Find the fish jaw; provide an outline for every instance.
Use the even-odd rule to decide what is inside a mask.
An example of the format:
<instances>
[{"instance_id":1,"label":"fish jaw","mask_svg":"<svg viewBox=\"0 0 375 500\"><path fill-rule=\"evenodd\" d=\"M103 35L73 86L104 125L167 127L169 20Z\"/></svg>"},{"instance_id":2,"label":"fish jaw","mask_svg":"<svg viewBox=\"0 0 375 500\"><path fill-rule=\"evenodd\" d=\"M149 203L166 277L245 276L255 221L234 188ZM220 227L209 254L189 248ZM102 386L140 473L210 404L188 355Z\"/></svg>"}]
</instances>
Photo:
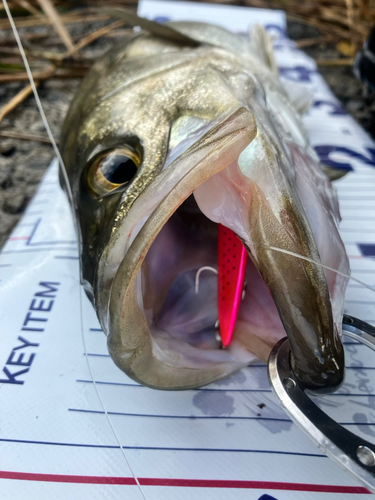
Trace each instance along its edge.
<instances>
[{"instance_id":1,"label":"fish jaw","mask_svg":"<svg viewBox=\"0 0 375 500\"><path fill-rule=\"evenodd\" d=\"M102 311L108 311L108 315L100 319L108 336L108 349L115 363L131 377L148 386L165 389L186 389L206 384L229 374L255 358L243 355L244 350L251 351L266 361L275 342L287 332L292 346L291 361L295 372L304 387L320 392L331 391L342 382L344 363L339 331L333 318L330 293L317 246L298 194L290 167L284 165L286 154L277 150L271 140L267 138L249 110L241 108L213 130L174 162L183 166L184 158L197 163L192 168L171 182L179 168L160 173L159 186L170 183L170 187L159 199L154 185L154 198L150 197L153 187L145 191L128 214L122 233L134 233L125 249L118 230L116 240L110 245L99 266L102 277L97 288L97 303ZM156 341L150 333L150 323L147 317L142 279L142 265L154 241L171 216L193 192L201 212L208 218L233 230L243 242L253 263L253 267L264 279L256 285L265 290L283 323L275 321L274 333L267 331L265 337L259 339L259 330L246 310L240 310L232 345L226 350L217 349L213 357L190 347L182 357L176 348L160 339ZM260 144L266 151L267 161L249 162L248 150L255 141L255 148ZM226 197L231 191L236 200L229 198L232 208L241 213L240 219L231 216L219 186L221 180L225 179ZM316 263L304 261L288 254L273 251L272 247L298 254ZM149 205L152 198L153 206L140 215L141 207ZM119 266L113 266L119 255L124 256ZM116 268L111 279L107 269ZM222 207L221 219L214 210ZM208 195L208 191L218 196Z\"/></svg>"},{"instance_id":2,"label":"fish jaw","mask_svg":"<svg viewBox=\"0 0 375 500\"><path fill-rule=\"evenodd\" d=\"M258 135L240 156L237 171L227 169L213 177L195 191L194 195L202 211L213 220L234 230L244 243L255 266L261 275L273 298L292 347L291 362L294 372L304 387L317 392L332 392L342 383L344 371L344 354L340 336L343 299L346 282L342 282L340 314L333 314L330 289L316 241L304 208L308 200L301 201L296 180L300 177L304 162L317 171L316 183L323 176L310 153L294 145L290 150L292 162L295 158L301 163L292 168L287 154L258 121ZM333 266L348 274L348 261L331 212L326 209L325 215L338 245L332 248L333 253L337 252L343 258ZM242 312L239 330L246 330L251 334L251 315ZM239 218L232 207L239 207L246 192L246 203ZM237 339L245 334L237 332ZM322 205L324 199L317 199ZM331 284L333 300L334 288Z\"/></svg>"},{"instance_id":3,"label":"fish jaw","mask_svg":"<svg viewBox=\"0 0 375 500\"><path fill-rule=\"evenodd\" d=\"M221 352L220 363L210 362L209 356L205 361L205 368L188 359L179 359L178 354L164 353L152 338L142 305L140 274L141 267L147 253L160 230L175 211L191 194L198 185L236 160L240 154L256 135L256 127L254 118L248 110L241 108L218 126L213 128L194 148L193 155L191 149L185 155L190 161L195 152L197 163L173 187L161 201L149 216L127 251L115 275L110 293L108 325L108 349L115 363L133 378L150 387L166 389L186 389L206 384L231 373L245 364L234 358L230 352Z\"/></svg>"},{"instance_id":4,"label":"fish jaw","mask_svg":"<svg viewBox=\"0 0 375 500\"><path fill-rule=\"evenodd\" d=\"M315 242L304 219L299 212L299 207L289 202L290 198L285 196L285 204L281 211L282 222L271 213L269 206L265 201L262 193L255 185L252 194L251 221L252 225L250 232L256 254L257 267L272 295L291 344L291 365L294 373L304 388L323 393L333 391L342 383L344 372L344 353L340 337L333 319L330 295L323 267L315 264L321 261ZM312 261L298 259L293 255L275 252L272 247L296 253Z\"/></svg>"}]
</instances>

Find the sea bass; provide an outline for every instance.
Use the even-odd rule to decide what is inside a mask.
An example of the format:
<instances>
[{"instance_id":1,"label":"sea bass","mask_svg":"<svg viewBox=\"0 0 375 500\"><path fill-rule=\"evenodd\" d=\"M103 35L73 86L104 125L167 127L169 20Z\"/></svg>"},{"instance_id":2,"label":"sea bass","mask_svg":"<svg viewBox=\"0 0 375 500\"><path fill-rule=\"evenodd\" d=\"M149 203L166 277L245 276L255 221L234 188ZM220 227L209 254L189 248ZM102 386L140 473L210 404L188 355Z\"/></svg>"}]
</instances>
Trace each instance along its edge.
<instances>
[{"instance_id":1,"label":"sea bass","mask_svg":"<svg viewBox=\"0 0 375 500\"><path fill-rule=\"evenodd\" d=\"M280 83L270 40L262 26L253 26L250 38L236 35L220 27L203 23L173 22L162 25L143 20L145 29L120 42L93 66L71 103L62 131L61 149L69 180L80 236L82 282L107 336L109 353L117 366L136 381L157 389L189 389L213 382L258 359L266 361L274 344L287 334L291 345L291 365L302 386L318 392L331 392L343 381L344 355L341 340L341 325L349 262L337 228L340 217L336 192L323 172L300 118L308 104L303 93ZM218 225L233 231L248 253L245 275L247 287L239 308L231 344L223 350L217 341L218 277L207 269L218 267ZM195 278L201 269L198 286Z\"/></svg>"}]
</instances>

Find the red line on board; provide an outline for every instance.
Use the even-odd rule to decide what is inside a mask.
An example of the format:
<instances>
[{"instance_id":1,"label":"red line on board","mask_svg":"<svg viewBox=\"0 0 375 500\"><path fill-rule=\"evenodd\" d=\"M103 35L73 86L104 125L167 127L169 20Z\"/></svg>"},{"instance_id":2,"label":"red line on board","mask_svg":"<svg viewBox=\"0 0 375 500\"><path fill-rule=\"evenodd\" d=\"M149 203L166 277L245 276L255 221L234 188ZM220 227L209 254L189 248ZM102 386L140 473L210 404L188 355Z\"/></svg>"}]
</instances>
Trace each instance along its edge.
<instances>
[{"instance_id":1,"label":"red line on board","mask_svg":"<svg viewBox=\"0 0 375 500\"><path fill-rule=\"evenodd\" d=\"M69 475L34 473L17 472L7 471L0 471L0 479L10 479L32 481L54 482L63 483L72 483L103 484L126 485L137 485L133 477L121 477L99 476L89 476Z\"/></svg>"},{"instance_id":2,"label":"red line on board","mask_svg":"<svg viewBox=\"0 0 375 500\"><path fill-rule=\"evenodd\" d=\"M372 494L366 488L359 486L322 485L316 484L295 483L262 481L227 480L160 478L138 478L139 483L143 486L160 486L214 488L251 489L285 490L292 491L318 492L327 493L366 494ZM133 477L90 476L66 475L0 471L0 479L8 479L51 482L70 483L102 484L121 485L137 485Z\"/></svg>"}]
</instances>

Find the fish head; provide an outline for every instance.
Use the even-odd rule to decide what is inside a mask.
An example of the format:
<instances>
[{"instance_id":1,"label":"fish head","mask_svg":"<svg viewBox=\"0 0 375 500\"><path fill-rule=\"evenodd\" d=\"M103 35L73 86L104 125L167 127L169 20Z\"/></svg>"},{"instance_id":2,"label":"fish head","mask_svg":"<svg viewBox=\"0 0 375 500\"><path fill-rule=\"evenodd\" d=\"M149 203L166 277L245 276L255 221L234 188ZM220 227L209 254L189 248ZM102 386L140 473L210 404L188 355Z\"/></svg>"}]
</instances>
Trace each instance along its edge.
<instances>
[{"instance_id":1,"label":"fish head","mask_svg":"<svg viewBox=\"0 0 375 500\"><path fill-rule=\"evenodd\" d=\"M192 49L141 33L129 42L121 43L94 66L71 104L62 132L62 150L71 188L80 233L82 280L107 337L109 351L115 363L132 378L148 386L163 389L186 389L203 385L223 377L259 358L266 361L273 345L287 333L292 347L291 362L294 372L305 387L322 392L336 388L343 378L343 351L340 339L345 277L326 270L321 264L346 272L347 259L337 228L338 209L335 193L320 169L317 159L308 143L301 120L289 102L275 75L250 54L243 56L238 48L232 52L226 47L204 46ZM230 228L238 237L250 256L246 271L247 291L240 307L232 343L228 349L219 349L215 326L218 315L218 288L216 274L202 272L197 292L196 275L200 268L217 267L217 224Z\"/></svg>"}]
</instances>

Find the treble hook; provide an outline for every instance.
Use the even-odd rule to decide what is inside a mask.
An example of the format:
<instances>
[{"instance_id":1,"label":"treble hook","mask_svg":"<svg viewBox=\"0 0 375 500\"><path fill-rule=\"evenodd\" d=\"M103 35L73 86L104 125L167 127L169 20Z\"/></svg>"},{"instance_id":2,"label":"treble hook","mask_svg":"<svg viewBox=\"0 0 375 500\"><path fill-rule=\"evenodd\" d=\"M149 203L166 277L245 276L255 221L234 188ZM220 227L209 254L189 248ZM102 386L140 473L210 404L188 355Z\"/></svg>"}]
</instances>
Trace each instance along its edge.
<instances>
[{"instance_id":1,"label":"treble hook","mask_svg":"<svg viewBox=\"0 0 375 500\"><path fill-rule=\"evenodd\" d=\"M278 342L272 350L268 362L268 377L274 394L286 413L309 438L332 460L371 491L375 494L375 445L357 436L341 426L327 415L317 406L310 399L294 374L290 364L290 342L286 336ZM351 316L343 315L343 333L375 350L375 328L367 323Z\"/></svg>"}]
</instances>

